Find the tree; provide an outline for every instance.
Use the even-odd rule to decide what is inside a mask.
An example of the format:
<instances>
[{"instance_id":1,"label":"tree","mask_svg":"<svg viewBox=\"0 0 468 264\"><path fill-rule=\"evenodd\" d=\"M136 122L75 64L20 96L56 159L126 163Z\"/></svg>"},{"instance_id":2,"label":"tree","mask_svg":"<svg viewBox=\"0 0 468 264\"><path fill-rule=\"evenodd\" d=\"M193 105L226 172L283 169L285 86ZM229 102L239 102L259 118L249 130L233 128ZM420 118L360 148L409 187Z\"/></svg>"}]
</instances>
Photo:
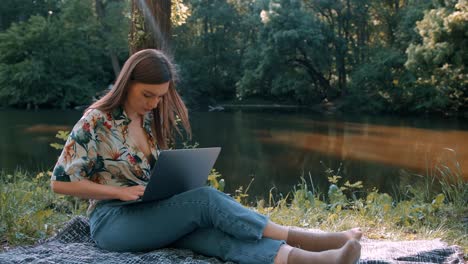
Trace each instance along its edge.
<instances>
[{"instance_id":1,"label":"tree","mask_svg":"<svg viewBox=\"0 0 468 264\"><path fill-rule=\"evenodd\" d=\"M119 57L123 57L122 55L128 55L128 43L127 38L129 30L130 21L127 19L128 15L126 15L129 2L120 0L94 0L95 11L100 27L100 36L102 37L105 44L105 50L108 54L112 65L115 77L116 79L120 71L120 66Z\"/></svg>"},{"instance_id":2,"label":"tree","mask_svg":"<svg viewBox=\"0 0 468 264\"><path fill-rule=\"evenodd\" d=\"M243 41L244 31L249 32L240 16L239 12L245 12L248 20L248 11L251 7L250 1L244 1L242 6L226 1L198 0L191 2L191 15L184 25L177 27L174 31L177 36L175 43L176 53L180 66L183 81L181 87L185 95L189 95L192 102L203 103L209 103L213 100L233 99L235 95L235 82L240 79L242 53L249 46Z\"/></svg>"},{"instance_id":3,"label":"tree","mask_svg":"<svg viewBox=\"0 0 468 264\"><path fill-rule=\"evenodd\" d=\"M404 53L392 47L376 46L369 53L366 62L356 66L350 75L351 81L349 87L350 94L347 103L348 107L355 110L371 113L403 111L406 106L404 102L404 93L402 85L407 75L402 71L405 60Z\"/></svg>"},{"instance_id":4,"label":"tree","mask_svg":"<svg viewBox=\"0 0 468 264\"><path fill-rule=\"evenodd\" d=\"M130 49L132 54L140 50L148 48L153 48L163 50L169 53L171 29L171 0L134 0L132 3L132 25L130 33Z\"/></svg>"},{"instance_id":5,"label":"tree","mask_svg":"<svg viewBox=\"0 0 468 264\"><path fill-rule=\"evenodd\" d=\"M426 13L423 19L417 23L417 30L422 40L420 43L413 43L408 47L407 52L408 58L405 65L417 78L414 88L419 90L419 94L423 93L432 97L424 97L415 102L418 108L436 108L432 110L451 111L456 111L461 108L466 108L468 104L468 74L466 66L468 59L468 54L466 50L468 43L466 36L466 32L468 32L468 6L467 1L463 0L457 1L446 1L440 7L433 9Z\"/></svg>"},{"instance_id":6,"label":"tree","mask_svg":"<svg viewBox=\"0 0 468 264\"><path fill-rule=\"evenodd\" d=\"M110 82L110 68L106 68L105 57L102 39L99 38L99 28L92 6L92 0L84 0L80 1L65 1L59 13L51 13L48 17L38 16L32 16L26 21L18 23L13 23L11 27L0 35L0 104L29 108L48 107L55 107L64 108L77 105L88 104L92 96Z\"/></svg>"},{"instance_id":7,"label":"tree","mask_svg":"<svg viewBox=\"0 0 468 264\"><path fill-rule=\"evenodd\" d=\"M346 77L347 73L346 68L346 64L348 49L350 38L350 33L351 5L350 0L340 1L329 1L323 0L315 1L305 0L305 6L312 11L311 15L316 14L327 27L327 31L332 35L332 44L334 48L334 65L335 63L334 71L337 76L337 87L340 92L345 92L346 88Z\"/></svg>"},{"instance_id":8,"label":"tree","mask_svg":"<svg viewBox=\"0 0 468 264\"><path fill-rule=\"evenodd\" d=\"M10 27L11 24L14 23L24 22L28 20L31 16L36 15L43 16L47 16L49 12L55 13L59 11L60 4L60 0L37 0L33 1L27 0L2 0L2 4L0 6L0 31L3 31Z\"/></svg>"},{"instance_id":9,"label":"tree","mask_svg":"<svg viewBox=\"0 0 468 264\"><path fill-rule=\"evenodd\" d=\"M280 1L272 1L268 11L263 11L263 17L264 24L259 32L257 44L246 57L243 75L237 86L237 91L240 97L255 95L280 97L305 103L318 102L326 97L331 88L330 81L330 64L328 46L330 42L330 37L320 21L303 10L301 5L298 1L284 0Z\"/></svg>"}]
</instances>

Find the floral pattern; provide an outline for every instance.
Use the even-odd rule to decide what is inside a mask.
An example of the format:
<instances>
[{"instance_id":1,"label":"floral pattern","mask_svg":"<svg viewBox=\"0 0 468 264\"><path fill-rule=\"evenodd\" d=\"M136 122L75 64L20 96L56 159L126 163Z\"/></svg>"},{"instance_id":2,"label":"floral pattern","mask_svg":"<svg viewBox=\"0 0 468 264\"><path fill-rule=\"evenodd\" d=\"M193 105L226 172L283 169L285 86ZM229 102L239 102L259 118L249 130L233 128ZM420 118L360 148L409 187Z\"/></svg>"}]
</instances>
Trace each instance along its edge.
<instances>
[{"instance_id":1,"label":"floral pattern","mask_svg":"<svg viewBox=\"0 0 468 264\"><path fill-rule=\"evenodd\" d=\"M83 179L87 179L97 183L116 186L123 186L146 185L150 177L151 167L148 160L142 152L137 148L128 135L128 126L131 121L126 114L123 107L115 108L111 113L105 113L99 110L94 109L87 111L74 127L55 166L51 179L53 180L69 182ZM157 151L155 139L151 131L152 114L147 114L144 118L143 127L147 133L147 137L153 157L157 158ZM88 213L90 213L94 208L97 201L91 199L91 203Z\"/></svg>"}]
</instances>

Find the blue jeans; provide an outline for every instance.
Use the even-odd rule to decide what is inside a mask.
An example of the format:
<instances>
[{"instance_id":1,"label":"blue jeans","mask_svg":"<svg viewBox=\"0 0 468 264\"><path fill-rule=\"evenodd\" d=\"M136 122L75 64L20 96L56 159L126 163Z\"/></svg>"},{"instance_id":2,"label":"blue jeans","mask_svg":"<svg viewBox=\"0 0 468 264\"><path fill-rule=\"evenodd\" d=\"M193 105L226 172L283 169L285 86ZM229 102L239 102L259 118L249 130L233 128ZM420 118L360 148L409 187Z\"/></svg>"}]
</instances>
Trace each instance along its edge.
<instances>
[{"instance_id":1,"label":"blue jeans","mask_svg":"<svg viewBox=\"0 0 468 264\"><path fill-rule=\"evenodd\" d=\"M176 195L168 199L160 201L116 206L109 202L100 204L90 215L91 236L99 247L113 251L128 251L135 252L148 251L168 246L172 247L189 249L204 255L217 257L225 261L231 261L239 263L272 263L281 245L286 242L262 237L263 231L268 221L267 217L246 208L229 196L210 187L203 187Z\"/></svg>"}]
</instances>

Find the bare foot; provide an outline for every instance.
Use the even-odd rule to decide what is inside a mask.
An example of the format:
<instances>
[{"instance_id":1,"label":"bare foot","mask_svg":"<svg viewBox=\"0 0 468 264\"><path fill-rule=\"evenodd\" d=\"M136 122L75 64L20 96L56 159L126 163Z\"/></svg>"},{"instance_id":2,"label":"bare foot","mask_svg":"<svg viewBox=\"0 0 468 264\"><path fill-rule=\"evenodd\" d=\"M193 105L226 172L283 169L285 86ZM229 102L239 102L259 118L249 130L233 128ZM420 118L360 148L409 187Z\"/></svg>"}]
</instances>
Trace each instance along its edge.
<instances>
[{"instance_id":1,"label":"bare foot","mask_svg":"<svg viewBox=\"0 0 468 264\"><path fill-rule=\"evenodd\" d=\"M353 228L346 231L343 231L344 235L349 239L347 240L355 239L359 241L361 240L363 234L361 228Z\"/></svg>"},{"instance_id":2,"label":"bare foot","mask_svg":"<svg viewBox=\"0 0 468 264\"><path fill-rule=\"evenodd\" d=\"M350 240L354 239L358 241L362 238L362 232L360 228L354 228L346 231L340 232L331 232L317 233L306 230L294 228L290 228L288 234L287 240L286 241L289 245L310 251L323 251L333 249L338 249L342 247Z\"/></svg>"},{"instance_id":3,"label":"bare foot","mask_svg":"<svg viewBox=\"0 0 468 264\"><path fill-rule=\"evenodd\" d=\"M361 247L358 241L354 239L347 241L344 246L338 249L329 250L320 252L312 252L304 250L298 248L294 248L289 252L287 263L290 264L303 264L307 263L322 264L351 264L355 263L359 260L361 251Z\"/></svg>"},{"instance_id":4,"label":"bare foot","mask_svg":"<svg viewBox=\"0 0 468 264\"><path fill-rule=\"evenodd\" d=\"M350 239L342 248L338 249L340 256L336 259L336 263L345 264L349 263L350 264L357 263L360 257L361 251L361 247L360 243L356 240L354 239Z\"/></svg>"}]
</instances>

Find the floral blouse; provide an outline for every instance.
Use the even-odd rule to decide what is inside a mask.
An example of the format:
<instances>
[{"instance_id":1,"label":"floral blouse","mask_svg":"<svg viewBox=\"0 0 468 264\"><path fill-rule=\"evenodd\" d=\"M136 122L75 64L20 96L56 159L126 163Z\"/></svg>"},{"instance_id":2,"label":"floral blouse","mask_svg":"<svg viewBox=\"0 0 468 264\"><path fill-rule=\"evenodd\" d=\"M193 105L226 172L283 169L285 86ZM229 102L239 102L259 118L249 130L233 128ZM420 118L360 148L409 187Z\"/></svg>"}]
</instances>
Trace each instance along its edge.
<instances>
[{"instance_id":1,"label":"floral blouse","mask_svg":"<svg viewBox=\"0 0 468 264\"><path fill-rule=\"evenodd\" d=\"M124 110L122 106L109 113L106 113L96 109L88 110L74 127L54 168L51 180L70 182L83 179L87 179L96 183L115 186L125 186L146 185L149 180L151 169L151 163L147 158L136 146L128 135L128 126L131 122ZM151 130L152 114L150 113L144 116L143 127L147 133L147 139L151 148L152 157L157 158L157 151L155 139ZM95 207L98 200L90 200L90 206L88 209L88 215Z\"/></svg>"}]
</instances>

